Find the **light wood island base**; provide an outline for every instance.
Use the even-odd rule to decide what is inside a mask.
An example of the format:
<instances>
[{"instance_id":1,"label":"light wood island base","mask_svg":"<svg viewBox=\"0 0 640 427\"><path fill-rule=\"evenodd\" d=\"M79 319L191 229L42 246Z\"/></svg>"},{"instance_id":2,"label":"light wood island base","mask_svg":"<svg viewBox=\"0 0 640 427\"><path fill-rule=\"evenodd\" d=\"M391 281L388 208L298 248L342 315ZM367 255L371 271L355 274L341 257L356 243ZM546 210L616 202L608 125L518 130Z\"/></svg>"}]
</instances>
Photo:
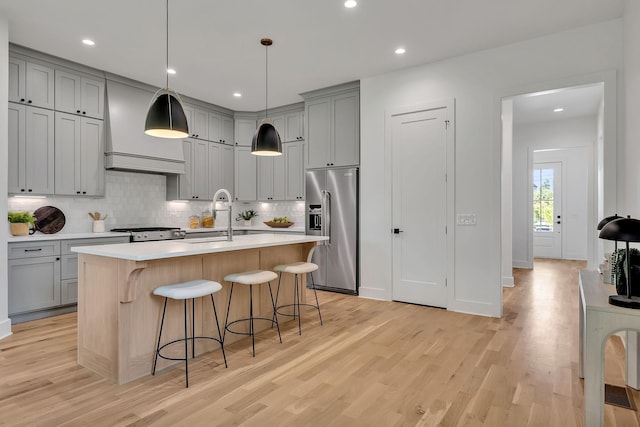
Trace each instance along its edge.
<instances>
[{"instance_id":1,"label":"light wood island base","mask_svg":"<svg viewBox=\"0 0 640 427\"><path fill-rule=\"evenodd\" d=\"M271 270L275 265L304 260L316 242L294 244L140 261L79 253L78 323L78 363L119 385L151 374L162 309L163 299L152 294L155 287L199 279L213 280L221 283L223 289L214 295L220 326L224 326L230 285L222 280L228 274L258 269ZM167 342L184 336L184 327L182 302L169 300L162 340ZM196 335L218 336L210 303L207 298L204 305L200 299L195 301ZM229 321L249 316L249 287L235 287ZM256 316L269 318L272 314L272 306L267 285L254 286L254 311ZM292 303L293 279L288 275L283 275L279 304ZM222 357L218 343L200 340L196 345L196 357L204 352L216 350L210 357ZM255 326L257 331L277 337L276 330L267 322L257 322ZM227 333L225 345L246 337ZM158 370L178 362L158 359ZM174 355L183 357L183 346L176 345ZM291 317L279 316L279 322L289 321ZM274 298L278 281L272 283ZM168 346L166 354L171 355L174 349ZM302 279L301 287L306 286Z\"/></svg>"}]
</instances>

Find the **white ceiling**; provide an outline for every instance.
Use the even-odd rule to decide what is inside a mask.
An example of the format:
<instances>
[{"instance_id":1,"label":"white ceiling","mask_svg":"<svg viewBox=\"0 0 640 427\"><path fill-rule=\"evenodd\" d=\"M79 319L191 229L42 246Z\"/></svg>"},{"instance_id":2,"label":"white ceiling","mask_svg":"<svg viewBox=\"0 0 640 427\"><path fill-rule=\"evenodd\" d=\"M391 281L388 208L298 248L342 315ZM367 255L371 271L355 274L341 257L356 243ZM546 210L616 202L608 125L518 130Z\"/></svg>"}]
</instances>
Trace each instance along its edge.
<instances>
[{"instance_id":1,"label":"white ceiling","mask_svg":"<svg viewBox=\"0 0 640 427\"><path fill-rule=\"evenodd\" d=\"M178 73L170 78L169 85L180 93L238 111L258 111L265 107L265 51L258 41L263 37L271 37L275 43L269 50L269 107L302 101L300 93L522 40L622 16L625 0L359 0L356 9L345 9L342 0L170 0L170 64ZM0 15L8 17L11 42L157 86L164 86L165 52L165 0L0 0ZM89 37L97 43L91 48L83 46L80 40ZM395 56L394 51L400 45L408 50L404 56ZM244 96L238 99L231 96L235 90Z\"/></svg>"},{"instance_id":2,"label":"white ceiling","mask_svg":"<svg viewBox=\"0 0 640 427\"><path fill-rule=\"evenodd\" d=\"M578 86L522 95L513 98L514 102L514 123L519 124L533 123L572 118L597 115L599 106L603 98L603 85L599 84ZM559 108L563 108L562 112L554 112Z\"/></svg>"}]
</instances>

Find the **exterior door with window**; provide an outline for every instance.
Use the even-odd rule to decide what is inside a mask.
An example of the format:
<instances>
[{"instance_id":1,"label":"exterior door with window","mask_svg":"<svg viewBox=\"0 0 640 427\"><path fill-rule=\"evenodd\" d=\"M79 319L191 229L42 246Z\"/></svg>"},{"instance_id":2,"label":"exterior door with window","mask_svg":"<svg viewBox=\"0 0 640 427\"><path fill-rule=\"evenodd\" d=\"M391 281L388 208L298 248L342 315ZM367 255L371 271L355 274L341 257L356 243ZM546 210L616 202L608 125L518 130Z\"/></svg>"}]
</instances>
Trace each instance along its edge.
<instances>
[{"instance_id":1,"label":"exterior door with window","mask_svg":"<svg viewBox=\"0 0 640 427\"><path fill-rule=\"evenodd\" d=\"M551 162L549 163L535 163L533 170L533 247L534 257L543 258L562 258L562 213L561 192L562 162Z\"/></svg>"}]
</instances>

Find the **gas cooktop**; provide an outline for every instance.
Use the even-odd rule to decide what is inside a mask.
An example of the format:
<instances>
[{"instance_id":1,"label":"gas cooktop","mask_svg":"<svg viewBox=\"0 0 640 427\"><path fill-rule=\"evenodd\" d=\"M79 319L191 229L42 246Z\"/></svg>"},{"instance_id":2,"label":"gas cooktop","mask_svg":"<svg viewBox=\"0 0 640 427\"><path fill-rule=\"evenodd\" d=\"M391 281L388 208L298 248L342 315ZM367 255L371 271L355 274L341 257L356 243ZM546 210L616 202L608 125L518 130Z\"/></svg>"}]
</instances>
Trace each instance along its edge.
<instances>
[{"instance_id":1,"label":"gas cooktop","mask_svg":"<svg viewBox=\"0 0 640 427\"><path fill-rule=\"evenodd\" d=\"M167 240L184 239L186 235L186 232L176 227L130 227L128 228L119 228L111 229L112 232L124 232L131 233L130 238L130 242L156 241L161 240Z\"/></svg>"}]
</instances>

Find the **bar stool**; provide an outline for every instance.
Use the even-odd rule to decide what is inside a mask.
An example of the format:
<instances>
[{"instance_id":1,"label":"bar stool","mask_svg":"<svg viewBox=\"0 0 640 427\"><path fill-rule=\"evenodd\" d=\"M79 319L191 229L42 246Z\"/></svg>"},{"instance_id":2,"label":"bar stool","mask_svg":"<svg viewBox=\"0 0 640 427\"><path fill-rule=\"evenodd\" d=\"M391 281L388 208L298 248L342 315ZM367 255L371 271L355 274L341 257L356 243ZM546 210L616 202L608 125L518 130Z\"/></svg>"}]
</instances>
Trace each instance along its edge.
<instances>
[{"instance_id":1,"label":"bar stool","mask_svg":"<svg viewBox=\"0 0 640 427\"><path fill-rule=\"evenodd\" d=\"M323 323L315 285L312 273L318 269L318 265L310 262L317 246L310 251L306 262L297 262L274 266L273 270L280 273L279 278L276 296L276 313L281 315L293 317L298 319L299 335L301 335L301 317L300 306L309 306L317 309L321 326ZM283 273L289 273L294 275L294 300L293 304L287 304L279 306L277 304L279 296L281 281ZM302 274L310 274L312 287L315 296L316 304L302 304L300 301L299 276ZM287 307L293 307L293 314L287 313L283 313L279 310Z\"/></svg>"},{"instance_id":2,"label":"bar stool","mask_svg":"<svg viewBox=\"0 0 640 427\"><path fill-rule=\"evenodd\" d=\"M184 360L185 364L186 387L188 388L188 341L191 340L192 344L192 358L195 358L195 339L209 339L220 343L226 368L227 366L226 356L224 350L223 337L220 330L215 303L213 298L213 294L221 290L222 286L217 282L206 280L195 280L182 283L157 287L152 294L164 297L164 305L156 349L152 375L155 375L158 357L168 360ZM168 298L175 300L183 300L184 304L184 338L177 339L167 343L160 345ZM213 310L213 314L215 319L218 332L218 338L205 336L195 336L195 298L199 298L210 294ZM185 358L174 358L162 355L161 350L170 345L184 340L184 344ZM191 338L188 337L187 326L187 299L191 299L192 306L191 333Z\"/></svg>"},{"instance_id":3,"label":"bar stool","mask_svg":"<svg viewBox=\"0 0 640 427\"><path fill-rule=\"evenodd\" d=\"M255 357L255 337L254 320L261 320L268 321L277 326L280 343L282 343L279 326L277 318L254 317L253 310L253 285L268 283L272 305L275 313L275 303L272 292L271 281L277 278L277 274L271 271L258 270L244 272L231 274L226 276L224 280L231 283L229 298L225 322L223 341L227 331L235 334L251 336L253 357ZM250 299L250 310L249 318L237 319L229 323L229 315L234 286L237 282L237 284L249 285ZM231 326L237 323L249 321L249 333L231 330Z\"/></svg>"}]
</instances>

